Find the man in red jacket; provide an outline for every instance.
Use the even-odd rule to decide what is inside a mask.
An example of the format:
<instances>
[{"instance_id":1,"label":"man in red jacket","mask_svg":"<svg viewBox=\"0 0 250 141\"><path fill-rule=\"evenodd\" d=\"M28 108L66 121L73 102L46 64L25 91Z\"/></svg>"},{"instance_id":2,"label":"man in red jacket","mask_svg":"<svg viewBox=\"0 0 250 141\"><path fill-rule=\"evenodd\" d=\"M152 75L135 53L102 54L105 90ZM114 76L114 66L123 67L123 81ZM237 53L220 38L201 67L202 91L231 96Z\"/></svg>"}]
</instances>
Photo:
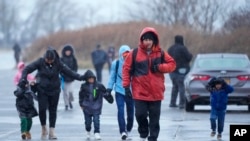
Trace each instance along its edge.
<instances>
[{"instance_id":1,"label":"man in red jacket","mask_svg":"<svg viewBox=\"0 0 250 141\"><path fill-rule=\"evenodd\" d=\"M123 72L122 76L123 80L123 86L125 89L125 96L132 96L135 101L135 114L138 125L138 131L140 135L141 141L145 141L147 137L149 141L157 141L160 129L159 123L161 110L161 102L164 98L164 93L165 89L164 82L164 73L169 73L175 70L176 64L173 58L166 52L165 52L160 48L158 35L155 29L150 27L145 27L140 34L139 47L135 49L129 53L124 63L123 68ZM133 96L130 90L130 83L132 86ZM136 50L136 55L132 54ZM149 116L149 122L147 117Z\"/></svg>"}]
</instances>

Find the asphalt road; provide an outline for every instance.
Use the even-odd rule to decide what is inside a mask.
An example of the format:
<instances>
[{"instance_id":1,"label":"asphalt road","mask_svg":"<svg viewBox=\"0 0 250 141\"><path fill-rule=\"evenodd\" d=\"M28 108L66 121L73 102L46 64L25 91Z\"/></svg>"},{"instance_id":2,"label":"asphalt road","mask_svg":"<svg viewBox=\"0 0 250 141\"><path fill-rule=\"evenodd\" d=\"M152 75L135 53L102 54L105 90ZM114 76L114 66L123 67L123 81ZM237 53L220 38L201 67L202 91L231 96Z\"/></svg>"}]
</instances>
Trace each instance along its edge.
<instances>
[{"instance_id":1,"label":"asphalt road","mask_svg":"<svg viewBox=\"0 0 250 141\"><path fill-rule=\"evenodd\" d=\"M161 117L160 123L161 129L158 141L215 141L217 138L211 138L210 135L209 106L196 106L194 112L186 112L177 108L168 108L170 98L171 84L168 75L166 75L166 84L165 99L162 104ZM13 94L15 87L13 83L13 77L16 71L13 68L13 64L12 53L0 52L0 124L0 141L16 141L20 140L20 122L15 107L15 97ZM55 131L59 141L86 141L84 122L82 111L78 105L78 93L81 82L75 80L74 87L74 92L75 100L73 104L73 110L65 111L64 108L63 98L61 94L58 109L58 114L57 123ZM115 103L109 105L105 100L101 117L101 133L102 141L121 141L120 137L117 120L116 116L117 112ZM224 131L222 137L223 141L229 141L229 125L234 124L250 124L250 115L247 111L247 106L229 106L226 117ZM40 126L38 117L33 118L33 126L31 131L32 135L32 141L40 141L41 128ZM131 133L131 139L134 141L139 141L139 135L137 131L137 124L135 120L133 131ZM109 75L107 70L103 70L104 84L106 85ZM78 72L82 73L87 70L81 70ZM90 140L94 140L93 136Z\"/></svg>"}]
</instances>

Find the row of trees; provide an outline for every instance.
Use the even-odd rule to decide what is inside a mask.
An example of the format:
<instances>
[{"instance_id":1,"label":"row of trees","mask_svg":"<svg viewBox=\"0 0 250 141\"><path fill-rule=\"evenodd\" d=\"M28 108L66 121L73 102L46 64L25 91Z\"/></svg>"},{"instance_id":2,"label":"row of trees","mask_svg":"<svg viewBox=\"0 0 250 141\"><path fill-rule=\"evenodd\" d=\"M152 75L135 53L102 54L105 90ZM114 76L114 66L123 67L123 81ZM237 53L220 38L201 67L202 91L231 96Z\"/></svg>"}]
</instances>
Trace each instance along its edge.
<instances>
[{"instance_id":1,"label":"row of trees","mask_svg":"<svg viewBox=\"0 0 250 141\"><path fill-rule=\"evenodd\" d=\"M223 32L230 32L234 29L244 26L249 26L249 19L250 0L245 0L247 4L243 7L235 7L238 1L232 0L154 0L131 0L130 2L125 4L119 8L125 11L121 13L112 13L115 14L119 14L117 21L111 21L114 22L118 22L126 20L131 21L147 21L166 26L170 26L174 27L179 26L183 26L187 28L207 34L214 34L217 30L223 29ZM60 31L69 30L78 27L94 26L99 23L101 23L103 19L94 18L103 7L95 7L90 5L86 5L83 7L77 6L79 5L68 0L34 0L33 8L26 13L28 13L23 19L21 15L22 7L15 2L16 1L2 0L0 2L0 43L5 43L10 44L17 40L26 43L32 42L33 40L42 35L45 36ZM104 5L108 7L112 5Z\"/></svg>"}]
</instances>

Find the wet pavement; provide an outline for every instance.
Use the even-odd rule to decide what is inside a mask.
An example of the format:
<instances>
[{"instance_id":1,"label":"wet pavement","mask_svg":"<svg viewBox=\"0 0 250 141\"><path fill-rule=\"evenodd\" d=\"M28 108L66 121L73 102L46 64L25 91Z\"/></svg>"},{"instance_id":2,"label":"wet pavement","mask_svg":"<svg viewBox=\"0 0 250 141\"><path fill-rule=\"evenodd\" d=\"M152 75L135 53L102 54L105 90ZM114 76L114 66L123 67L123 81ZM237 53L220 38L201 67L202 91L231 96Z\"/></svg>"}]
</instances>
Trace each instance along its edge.
<instances>
[{"instance_id":1,"label":"wet pavement","mask_svg":"<svg viewBox=\"0 0 250 141\"><path fill-rule=\"evenodd\" d=\"M168 75L166 75L166 84L165 99L162 103L161 117L160 124L161 128L158 141L213 141L217 140L215 137L211 139L210 134L209 111L209 106L196 106L194 112L186 112L177 108L168 108L170 98L171 84ZM15 87L13 84L13 77L16 71L13 68L14 60L11 52L6 52L0 51L0 124L0 141L20 141L20 122L15 107L15 97L13 94ZM61 93L58 109L57 122L55 131L59 141L86 141L86 134L84 124L83 114L78 104L78 93L81 82L75 80L74 85L74 94L75 100L73 103L74 108L65 112L62 94ZM108 104L105 100L101 117L101 133L102 141L121 141L119 131L116 115L117 115L116 104ZM250 124L250 115L247 111L247 106L229 106L226 117L224 131L222 135L222 141L229 141L229 124ZM40 141L40 137L41 129L38 117L34 117L33 120L33 126L31 131L32 135L32 141ZM139 135L137 131L137 124L135 120L133 129L130 135L131 140L135 141L139 141ZM107 70L103 70L103 76L104 84L106 85L109 75ZM78 73L82 73L86 71L85 69L81 69ZM90 140L94 141L94 136L92 136Z\"/></svg>"}]
</instances>

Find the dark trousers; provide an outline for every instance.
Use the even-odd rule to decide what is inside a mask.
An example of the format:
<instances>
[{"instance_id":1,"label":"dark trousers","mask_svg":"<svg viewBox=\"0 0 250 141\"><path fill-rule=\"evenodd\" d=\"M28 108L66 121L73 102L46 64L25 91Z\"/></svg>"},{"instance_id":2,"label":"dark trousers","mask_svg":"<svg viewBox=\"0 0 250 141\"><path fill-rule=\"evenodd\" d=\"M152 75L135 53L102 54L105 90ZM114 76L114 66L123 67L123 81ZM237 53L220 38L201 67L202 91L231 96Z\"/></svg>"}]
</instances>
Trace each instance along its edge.
<instances>
[{"instance_id":1,"label":"dark trousers","mask_svg":"<svg viewBox=\"0 0 250 141\"><path fill-rule=\"evenodd\" d=\"M96 73L97 79L97 81L102 82L102 72L104 64L97 64L99 65L94 65Z\"/></svg>"},{"instance_id":2,"label":"dark trousers","mask_svg":"<svg viewBox=\"0 0 250 141\"><path fill-rule=\"evenodd\" d=\"M157 141L160 129L160 124L159 124L161 109L161 101L149 101L135 100L135 114L138 125L138 131L140 135L141 138L147 138L148 136L148 141ZM148 119L149 116L149 121Z\"/></svg>"},{"instance_id":3,"label":"dark trousers","mask_svg":"<svg viewBox=\"0 0 250 141\"><path fill-rule=\"evenodd\" d=\"M179 92L179 106L184 106L185 104L185 94L184 79L185 75L180 74L176 73L170 73L170 77L172 81L172 86L173 84L172 88L171 97L170 105L176 105L176 100Z\"/></svg>"},{"instance_id":4,"label":"dark trousers","mask_svg":"<svg viewBox=\"0 0 250 141\"><path fill-rule=\"evenodd\" d=\"M218 134L221 134L223 132L224 124L226 110L221 110L211 109L210 114L210 119L211 127L212 131L216 131L216 119L218 123L218 125L217 123L218 127Z\"/></svg>"},{"instance_id":5,"label":"dark trousers","mask_svg":"<svg viewBox=\"0 0 250 141\"><path fill-rule=\"evenodd\" d=\"M59 98L59 93L56 93L52 95L49 95L49 96L43 93L38 93L38 102L39 112L39 116L40 122L42 126L45 125L46 125L46 111L48 108L49 114L49 127L54 128L56 123L57 113L57 109Z\"/></svg>"},{"instance_id":6,"label":"dark trousers","mask_svg":"<svg viewBox=\"0 0 250 141\"><path fill-rule=\"evenodd\" d=\"M32 118L27 118L24 117L20 118L21 122L20 126L21 124L21 133L28 132L29 132L32 126Z\"/></svg>"},{"instance_id":7,"label":"dark trousers","mask_svg":"<svg viewBox=\"0 0 250 141\"><path fill-rule=\"evenodd\" d=\"M130 97L128 97L118 93L117 92L115 96L116 98L116 102L118 111L117 116L118 120L119 128L120 133L125 132L130 132L132 130L134 119L134 100ZM127 120L126 122L125 119L124 109L126 103Z\"/></svg>"},{"instance_id":8,"label":"dark trousers","mask_svg":"<svg viewBox=\"0 0 250 141\"><path fill-rule=\"evenodd\" d=\"M98 114L88 114L88 113L83 111L84 115L85 123L85 128L87 132L90 132L91 131L91 127L92 121L93 119L94 127L94 133L100 133L100 115Z\"/></svg>"}]
</instances>

